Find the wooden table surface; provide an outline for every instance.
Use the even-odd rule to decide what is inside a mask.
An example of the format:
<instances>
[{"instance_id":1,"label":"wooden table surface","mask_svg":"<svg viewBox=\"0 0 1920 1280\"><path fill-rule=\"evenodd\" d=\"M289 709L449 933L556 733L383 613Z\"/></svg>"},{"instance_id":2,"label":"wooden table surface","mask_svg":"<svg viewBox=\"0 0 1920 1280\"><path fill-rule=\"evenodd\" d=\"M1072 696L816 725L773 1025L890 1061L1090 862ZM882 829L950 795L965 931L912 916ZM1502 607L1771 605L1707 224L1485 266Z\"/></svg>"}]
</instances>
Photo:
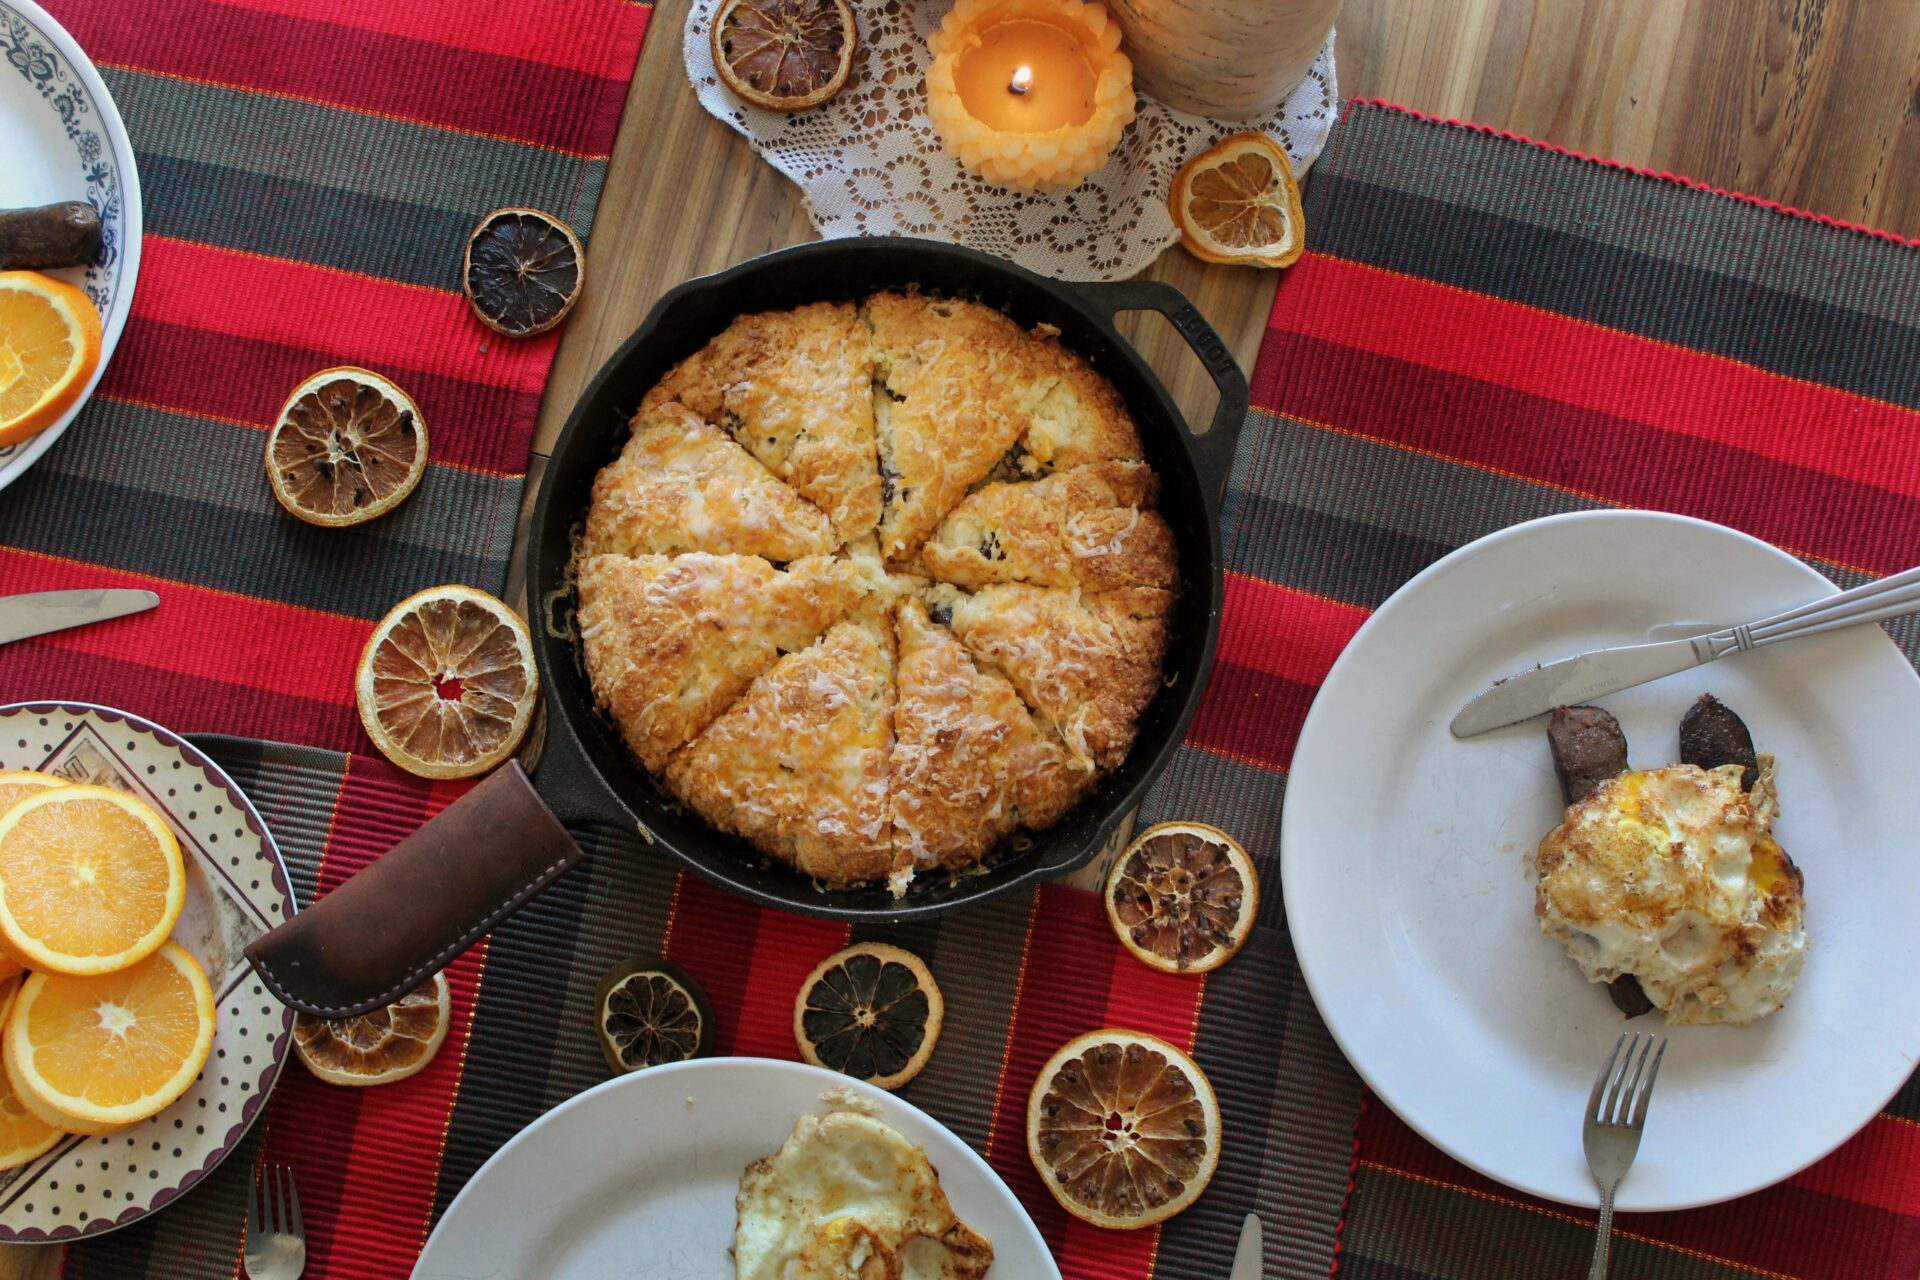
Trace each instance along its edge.
<instances>
[{"instance_id":1,"label":"wooden table surface","mask_svg":"<svg viewBox=\"0 0 1920 1280\"><path fill-rule=\"evenodd\" d=\"M1342 95L1381 98L1435 114L1473 120L1537 139L1915 237L1920 235L1920 3L1894 0L1346 0L1336 47ZM797 190L699 106L683 74L679 43L689 0L664 0L655 10L589 244L589 290L570 319L541 411L533 478L583 386L664 291L683 280L813 236ZM1273 272L1203 265L1174 247L1147 273L1187 291L1251 369L1276 280ZM1133 335L1191 415L1203 421L1214 399L1210 381L1162 319L1139 318ZM0 1280L38 1280L58 1274L58 1250L0 1246Z\"/></svg>"}]
</instances>

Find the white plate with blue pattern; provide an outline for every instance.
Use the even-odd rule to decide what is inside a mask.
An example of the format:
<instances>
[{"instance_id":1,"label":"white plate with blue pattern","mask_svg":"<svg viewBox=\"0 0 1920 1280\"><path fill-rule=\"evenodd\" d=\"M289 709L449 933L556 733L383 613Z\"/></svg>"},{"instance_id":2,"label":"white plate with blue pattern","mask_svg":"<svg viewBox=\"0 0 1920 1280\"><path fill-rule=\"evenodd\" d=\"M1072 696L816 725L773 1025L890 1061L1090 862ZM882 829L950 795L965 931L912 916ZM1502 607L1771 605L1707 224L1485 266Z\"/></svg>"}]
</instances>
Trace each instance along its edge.
<instances>
[{"instance_id":1,"label":"white plate with blue pattern","mask_svg":"<svg viewBox=\"0 0 1920 1280\"><path fill-rule=\"evenodd\" d=\"M67 430L87 402L112 357L129 312L139 265L142 228L140 192L132 147L116 107L95 66L66 31L31 0L0 0L0 137L5 139L5 159L0 164L0 208L30 207L66 200L88 200L102 213L104 249L100 263L92 267L49 272L84 288L102 313L102 362L79 401L49 428L17 446L0 446L0 490L18 478Z\"/></svg>"}]
</instances>

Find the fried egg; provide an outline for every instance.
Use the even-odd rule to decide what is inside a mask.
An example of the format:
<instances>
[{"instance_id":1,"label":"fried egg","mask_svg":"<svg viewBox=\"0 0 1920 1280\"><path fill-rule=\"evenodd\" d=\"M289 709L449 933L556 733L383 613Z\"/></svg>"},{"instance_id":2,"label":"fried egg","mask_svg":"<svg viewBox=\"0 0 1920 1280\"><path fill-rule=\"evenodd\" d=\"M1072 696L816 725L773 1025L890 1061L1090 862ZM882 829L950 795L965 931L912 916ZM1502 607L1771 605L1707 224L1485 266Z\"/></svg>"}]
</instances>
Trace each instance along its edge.
<instances>
[{"instance_id":1,"label":"fried egg","mask_svg":"<svg viewBox=\"0 0 1920 1280\"><path fill-rule=\"evenodd\" d=\"M1602 984L1629 973L1672 1024L1747 1023L1781 1008L1794 986L1806 957L1803 874L1770 833L1776 810L1772 756L1760 755L1758 776L1750 793L1741 790L1742 768L1736 764L1708 770L1688 764L1631 772L1609 780L1573 807L1528 859L1541 930L1561 940L1589 980Z\"/></svg>"},{"instance_id":2,"label":"fried egg","mask_svg":"<svg viewBox=\"0 0 1920 1280\"><path fill-rule=\"evenodd\" d=\"M981 1280L993 1262L993 1247L954 1215L935 1170L920 1148L881 1120L861 1112L837 1111L801 1117L780 1150L749 1165L739 1183L734 1253L737 1280Z\"/></svg>"}]
</instances>

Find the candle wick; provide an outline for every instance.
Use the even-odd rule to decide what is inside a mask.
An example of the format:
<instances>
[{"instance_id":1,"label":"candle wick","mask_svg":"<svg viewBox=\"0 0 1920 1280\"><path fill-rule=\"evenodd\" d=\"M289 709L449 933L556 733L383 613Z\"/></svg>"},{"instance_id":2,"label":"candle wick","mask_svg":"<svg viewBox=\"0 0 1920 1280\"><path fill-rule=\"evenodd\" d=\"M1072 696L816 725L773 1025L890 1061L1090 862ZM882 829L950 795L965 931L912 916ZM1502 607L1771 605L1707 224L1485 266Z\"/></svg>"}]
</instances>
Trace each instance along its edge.
<instances>
[{"instance_id":1,"label":"candle wick","mask_svg":"<svg viewBox=\"0 0 1920 1280\"><path fill-rule=\"evenodd\" d=\"M1033 81L1033 72L1029 66L1021 65L1015 69L1010 80L1008 89L1011 94L1018 96L1022 96L1029 92Z\"/></svg>"}]
</instances>

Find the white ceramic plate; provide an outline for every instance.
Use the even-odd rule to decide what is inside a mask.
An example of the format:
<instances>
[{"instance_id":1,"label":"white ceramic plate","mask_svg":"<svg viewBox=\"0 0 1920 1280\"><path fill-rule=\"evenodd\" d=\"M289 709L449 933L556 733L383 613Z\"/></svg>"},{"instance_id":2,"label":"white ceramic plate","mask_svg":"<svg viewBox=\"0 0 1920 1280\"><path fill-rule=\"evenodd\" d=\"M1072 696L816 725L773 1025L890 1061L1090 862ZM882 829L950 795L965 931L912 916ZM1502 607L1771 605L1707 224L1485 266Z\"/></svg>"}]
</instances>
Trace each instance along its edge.
<instances>
[{"instance_id":1,"label":"white ceramic plate","mask_svg":"<svg viewBox=\"0 0 1920 1280\"><path fill-rule=\"evenodd\" d=\"M101 364L80 399L55 424L19 446L0 446L0 489L19 477L68 427L86 403L113 354L129 312L139 265L142 228L140 191L132 147L116 107L93 64L65 30L32 0L0 0L0 193L0 208L30 207L67 200L87 200L101 211L105 246L102 262L95 267L51 272L84 288L101 312L103 327Z\"/></svg>"},{"instance_id":2,"label":"white ceramic plate","mask_svg":"<svg viewBox=\"0 0 1920 1280\"><path fill-rule=\"evenodd\" d=\"M189 1190L231 1152L256 1119L288 1053L293 1014L270 997L241 955L245 944L294 913L290 885L278 851L257 811L223 771L190 743L140 718L107 708L80 704L40 703L0 707L0 769L35 768L77 781L112 786L139 796L163 814L179 838L187 869L187 897L173 939L202 962L218 998L213 1056L186 1094L154 1118L105 1136L70 1138L26 1166L0 1173L0 1241L44 1242L97 1234L135 1222Z\"/></svg>"},{"instance_id":3,"label":"white ceramic plate","mask_svg":"<svg viewBox=\"0 0 1920 1280\"><path fill-rule=\"evenodd\" d=\"M1669 638L1760 618L1835 590L1822 576L1775 548L1717 525L1652 513L1598 511L1520 524L1456 551L1405 585L1360 630L1331 670L1300 734L1283 813L1282 862L1289 927L1315 1002L1349 1059L1392 1110L1438 1146L1492 1178L1546 1198L1586 1206L1597 1202L1581 1146L1581 1118L1595 1072L1623 1029L1664 1031L1672 1037L1637 1160L1617 1197L1621 1210L1675 1209L1732 1198L1783 1179L1832 1150L1867 1122L1920 1063L1920 787L1920 678L1878 627L1851 629L1755 651L1598 700L1621 721L1635 765L1664 765L1677 755L1677 720L1701 692L1714 692L1747 720L1759 749L1776 754L1781 812L1774 830L1805 874L1810 957L1787 1008L1748 1027L1662 1027L1653 1016L1627 1023L1536 923L1521 858L1557 821L1562 808L1541 719L1457 742L1446 727L1458 708L1497 677L1594 647Z\"/></svg>"},{"instance_id":4,"label":"white ceramic plate","mask_svg":"<svg viewBox=\"0 0 1920 1280\"><path fill-rule=\"evenodd\" d=\"M434 1230L413 1271L414 1280L476 1280L480 1277L538 1275L544 1280L600 1280L615 1276L734 1280L730 1256L738 1181L747 1163L778 1150L800 1115L826 1111L820 1093L842 1088L877 1105L877 1115L927 1152L959 1217L993 1242L997 1258L988 1275L1016 1280L1060 1280L1058 1271L1036 1229L998 1175L964 1143L924 1112L889 1094L823 1068L767 1059L719 1058L668 1065L616 1078L572 1098L534 1122L499 1150L461 1191Z\"/></svg>"}]
</instances>

